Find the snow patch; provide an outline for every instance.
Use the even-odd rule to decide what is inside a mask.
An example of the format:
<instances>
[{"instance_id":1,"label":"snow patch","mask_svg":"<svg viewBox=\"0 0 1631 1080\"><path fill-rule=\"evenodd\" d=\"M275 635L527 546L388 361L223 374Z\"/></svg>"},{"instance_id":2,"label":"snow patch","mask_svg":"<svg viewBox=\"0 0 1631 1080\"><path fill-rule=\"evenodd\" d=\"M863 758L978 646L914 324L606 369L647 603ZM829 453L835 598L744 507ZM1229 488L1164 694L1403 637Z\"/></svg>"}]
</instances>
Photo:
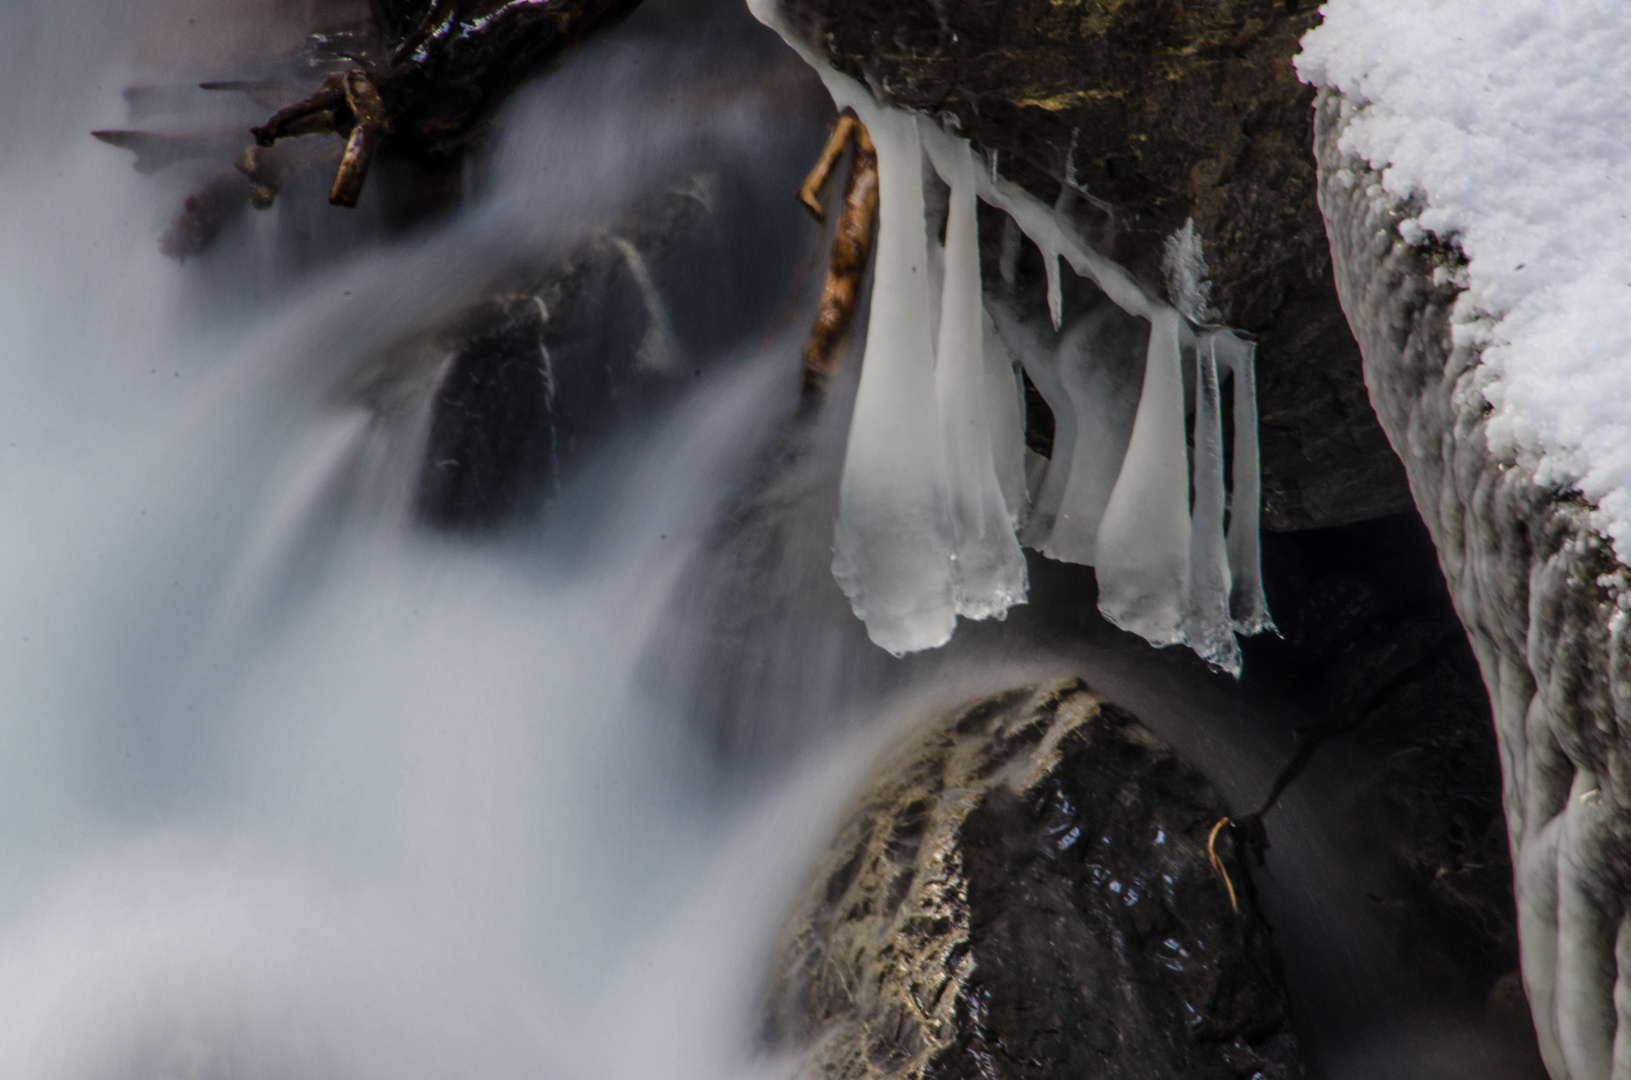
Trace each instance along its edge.
<instances>
[{"instance_id":1,"label":"snow patch","mask_svg":"<svg viewBox=\"0 0 1631 1080\"><path fill-rule=\"evenodd\" d=\"M1380 195L1423 207L1402 232L1413 245L1438 240L1456 244L1468 259L1455 314L1457 341L1482 349L1484 395L1493 410L1487 430L1491 451L1531 463L1541 484L1579 491L1597 506L1591 525L1610 538L1619 561L1631 563L1631 320L1622 315L1631 304L1631 5L1620 0L1417 0L1328 0L1324 24L1306 35L1297 66L1305 81L1342 92L1350 110L1341 148L1381 173Z\"/></svg>"}]
</instances>

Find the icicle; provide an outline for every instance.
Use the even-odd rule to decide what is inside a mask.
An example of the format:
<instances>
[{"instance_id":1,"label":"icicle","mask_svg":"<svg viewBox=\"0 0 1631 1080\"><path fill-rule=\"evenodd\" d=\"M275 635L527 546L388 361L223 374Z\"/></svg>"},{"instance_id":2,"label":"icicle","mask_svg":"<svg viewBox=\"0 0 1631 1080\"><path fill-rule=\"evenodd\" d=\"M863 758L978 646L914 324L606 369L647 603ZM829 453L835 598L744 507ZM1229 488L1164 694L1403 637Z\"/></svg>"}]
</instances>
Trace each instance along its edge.
<instances>
[{"instance_id":1,"label":"icicle","mask_svg":"<svg viewBox=\"0 0 1631 1080\"><path fill-rule=\"evenodd\" d=\"M1042 251L1047 283L1047 295L1049 311L1054 331L1058 332L1062 325L1062 288L1060 258L1060 253L1055 249L1043 247Z\"/></svg>"},{"instance_id":2,"label":"icicle","mask_svg":"<svg viewBox=\"0 0 1631 1080\"><path fill-rule=\"evenodd\" d=\"M1012 294L1016 287L1018 263L1021 252L1022 234L1017 224L1009 217L1005 217L998 264L1000 277L1007 293Z\"/></svg>"},{"instance_id":3,"label":"icicle","mask_svg":"<svg viewBox=\"0 0 1631 1080\"><path fill-rule=\"evenodd\" d=\"M869 129L879 157L881 206L873 291L865 351L841 482L839 516L835 531L833 572L874 642L897 655L943 644L955 629L953 538L948 512L941 425L937 403L929 318L931 311L922 191L922 150L913 116L875 107L869 99L853 103Z\"/></svg>"},{"instance_id":4,"label":"icicle","mask_svg":"<svg viewBox=\"0 0 1631 1080\"><path fill-rule=\"evenodd\" d=\"M1254 345L1224 330L1212 335L1219 363L1233 372L1234 450L1232 466L1232 494L1227 544L1233 583L1231 610L1236 632L1248 635L1275 630L1263 591L1260 546L1261 478L1258 439L1258 418L1255 398Z\"/></svg>"},{"instance_id":5,"label":"icicle","mask_svg":"<svg viewBox=\"0 0 1631 1080\"><path fill-rule=\"evenodd\" d=\"M1111 300L1128 313L1148 318L1165 305L1152 300L1125 269L1086 245L1061 225L1050 208L1010 181L981 173L978 191L980 199L1006 212L1016 223L1024 234L1045 253L1051 250L1062 254L1076 273L1093 281Z\"/></svg>"},{"instance_id":6,"label":"icicle","mask_svg":"<svg viewBox=\"0 0 1631 1080\"><path fill-rule=\"evenodd\" d=\"M1111 321L1122 313L1107 302L1074 323L1059 342L1057 367L1073 418L1074 436L1067 457L1055 450L1056 467L1065 471L1066 479L1052 530L1040 550L1050 558L1086 565L1097 565L1096 547L1103 517L1123 466L1141 393L1136 366L1130 373L1104 340Z\"/></svg>"},{"instance_id":7,"label":"icicle","mask_svg":"<svg viewBox=\"0 0 1631 1080\"><path fill-rule=\"evenodd\" d=\"M958 613L973 618L1002 617L1010 606L1025 600L1026 567L997 475L987 398L987 373L983 350L982 294L974 188L975 160L965 144L952 149L938 143L930 154L937 170L950 185L935 382L946 438L947 481L957 544L956 596Z\"/></svg>"},{"instance_id":8,"label":"icicle","mask_svg":"<svg viewBox=\"0 0 1631 1080\"><path fill-rule=\"evenodd\" d=\"M1017 362L998 332L990 315L981 305L981 318L987 385L986 396L996 474L1011 521L1016 526L1024 519L1029 501L1025 469L1025 411L1023 391L1016 368Z\"/></svg>"},{"instance_id":9,"label":"icicle","mask_svg":"<svg viewBox=\"0 0 1631 1080\"><path fill-rule=\"evenodd\" d=\"M1186 644L1216 668L1238 675L1242 658L1230 618L1231 573L1224 533L1225 503L1224 467L1219 380L1214 337L1196 346L1196 359L1193 480L1194 492L1189 543L1189 584L1184 629Z\"/></svg>"},{"instance_id":10,"label":"icicle","mask_svg":"<svg viewBox=\"0 0 1631 1080\"><path fill-rule=\"evenodd\" d=\"M1059 351L1044 338L1044 332L1019 317L1006 302L996 298L988 298L987 309L999 334L1019 356L1025 371L1054 414L1055 424L1052 455L1041 482L1035 489L1020 537L1022 543L1037 550L1044 550L1064 499L1076 435L1076 414L1061 377Z\"/></svg>"},{"instance_id":11,"label":"icicle","mask_svg":"<svg viewBox=\"0 0 1631 1080\"><path fill-rule=\"evenodd\" d=\"M1155 312L1147 352L1143 388L1124 464L1105 511L1096 548L1101 612L1110 622L1159 646L1183 641L1183 604L1187 592L1189 549L1188 475L1180 346L1180 316L1171 308Z\"/></svg>"}]
</instances>

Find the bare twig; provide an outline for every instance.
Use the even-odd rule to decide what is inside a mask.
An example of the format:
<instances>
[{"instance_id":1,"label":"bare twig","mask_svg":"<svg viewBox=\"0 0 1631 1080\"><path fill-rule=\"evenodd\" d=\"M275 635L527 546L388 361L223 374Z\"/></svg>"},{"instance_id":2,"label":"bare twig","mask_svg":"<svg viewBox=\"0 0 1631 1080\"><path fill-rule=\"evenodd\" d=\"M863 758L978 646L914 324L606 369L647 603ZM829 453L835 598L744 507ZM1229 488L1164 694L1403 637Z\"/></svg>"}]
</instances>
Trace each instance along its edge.
<instances>
[{"instance_id":1,"label":"bare twig","mask_svg":"<svg viewBox=\"0 0 1631 1080\"><path fill-rule=\"evenodd\" d=\"M820 210L816 196L830 174L847 141L854 145L842 207L836 227L833 249L814 326L803 351L805 393L820 391L838 366L842 344L854 318L871 251L879 203L879 183L876 151L865 125L851 114L841 117L828 144L800 193L801 201Z\"/></svg>"},{"instance_id":2,"label":"bare twig","mask_svg":"<svg viewBox=\"0 0 1631 1080\"><path fill-rule=\"evenodd\" d=\"M91 132L92 136L104 143L133 152L137 156L134 165L137 172L144 174L156 173L176 163L211 157L242 142L241 129L224 129L176 135L130 130L97 130Z\"/></svg>"},{"instance_id":3,"label":"bare twig","mask_svg":"<svg viewBox=\"0 0 1631 1080\"><path fill-rule=\"evenodd\" d=\"M343 84L347 103L355 121L328 199L332 205L355 208L375 150L381 138L388 133L389 125L381 98L369 77L361 70L345 73Z\"/></svg>"},{"instance_id":4,"label":"bare twig","mask_svg":"<svg viewBox=\"0 0 1631 1080\"><path fill-rule=\"evenodd\" d=\"M1220 876L1226 888L1232 911L1238 915L1239 909L1235 888L1226 867L1216 850L1216 840L1221 830L1230 824L1231 818L1225 817L1214 824L1208 836L1207 845L1208 858L1212 867Z\"/></svg>"},{"instance_id":5,"label":"bare twig","mask_svg":"<svg viewBox=\"0 0 1631 1080\"><path fill-rule=\"evenodd\" d=\"M849 144L853 130L858 121L853 112L847 111L839 117L820 156L807 177L798 194L799 201L810 211L817 221L825 221L825 211L822 198L832 172Z\"/></svg>"},{"instance_id":6,"label":"bare twig","mask_svg":"<svg viewBox=\"0 0 1631 1080\"><path fill-rule=\"evenodd\" d=\"M347 108L346 73L327 77L314 93L298 102L279 110L263 125L249 130L257 144L263 147L269 147L282 138L337 131L340 110Z\"/></svg>"}]
</instances>

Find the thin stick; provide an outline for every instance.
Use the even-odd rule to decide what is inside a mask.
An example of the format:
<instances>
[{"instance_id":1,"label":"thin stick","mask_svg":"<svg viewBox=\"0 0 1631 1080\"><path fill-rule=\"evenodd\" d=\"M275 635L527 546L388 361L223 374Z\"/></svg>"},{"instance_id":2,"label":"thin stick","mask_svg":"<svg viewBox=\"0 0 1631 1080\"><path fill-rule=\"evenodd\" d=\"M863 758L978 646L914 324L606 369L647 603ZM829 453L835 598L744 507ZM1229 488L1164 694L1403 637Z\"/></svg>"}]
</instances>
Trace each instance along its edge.
<instances>
[{"instance_id":1,"label":"thin stick","mask_svg":"<svg viewBox=\"0 0 1631 1080\"><path fill-rule=\"evenodd\" d=\"M845 111L833 126L829 139L817 161L808 175L798 194L798 199L811 213L817 221L824 221L825 215L822 196L832 173L850 140L852 132L859 122L853 112Z\"/></svg>"},{"instance_id":2,"label":"thin stick","mask_svg":"<svg viewBox=\"0 0 1631 1080\"><path fill-rule=\"evenodd\" d=\"M382 100L368 76L359 69L345 73L344 86L347 103L356 119L329 196L330 204L345 207L356 207L376 146L388 130L388 122Z\"/></svg>"},{"instance_id":3,"label":"thin stick","mask_svg":"<svg viewBox=\"0 0 1631 1080\"><path fill-rule=\"evenodd\" d=\"M1237 915L1239 911L1236 892L1229 874L1223 862L1216 852L1216 839L1222 829L1230 823L1230 817L1224 817L1213 826L1208 836L1207 851L1209 861L1214 870L1220 875L1226 888L1232 911Z\"/></svg>"},{"instance_id":4,"label":"thin stick","mask_svg":"<svg viewBox=\"0 0 1631 1080\"><path fill-rule=\"evenodd\" d=\"M805 393L821 390L838 366L841 346L854 318L871 251L880 198L877 153L864 124L852 117L845 134L853 138L854 149L842 208L835 232L834 245L815 323L803 352ZM831 139L822 159L833 146Z\"/></svg>"},{"instance_id":5,"label":"thin stick","mask_svg":"<svg viewBox=\"0 0 1631 1080\"><path fill-rule=\"evenodd\" d=\"M346 104L346 74L328 76L312 95L278 111L263 125L250 130L259 146L269 147L282 138L335 131L336 110Z\"/></svg>"}]
</instances>

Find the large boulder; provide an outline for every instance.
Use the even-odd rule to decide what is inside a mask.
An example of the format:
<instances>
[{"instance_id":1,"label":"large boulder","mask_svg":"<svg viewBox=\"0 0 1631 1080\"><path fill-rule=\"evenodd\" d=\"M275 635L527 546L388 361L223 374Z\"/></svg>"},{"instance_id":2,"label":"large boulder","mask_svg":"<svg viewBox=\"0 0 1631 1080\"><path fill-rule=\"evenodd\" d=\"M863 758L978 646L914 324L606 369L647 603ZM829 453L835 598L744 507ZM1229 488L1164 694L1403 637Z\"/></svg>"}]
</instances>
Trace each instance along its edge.
<instances>
[{"instance_id":1,"label":"large boulder","mask_svg":"<svg viewBox=\"0 0 1631 1080\"><path fill-rule=\"evenodd\" d=\"M1104 702L1077 679L1053 685L1021 688L969 704L913 731L884 763L853 807L789 922L774 974L769 1030L775 1044L802 1052L800 1076L843 1080L866 1078L1231 1078L1277 1080L1304 1075L1271 940L1255 911L1244 863L1227 829L1215 828L1227 812L1207 781L1130 715Z\"/></svg>"},{"instance_id":2,"label":"large boulder","mask_svg":"<svg viewBox=\"0 0 1631 1080\"><path fill-rule=\"evenodd\" d=\"M782 0L792 30L840 70L862 79L884 100L939 116L996 159L1001 172L1052 204L1067 181L1082 192L1072 211L1082 231L1159 296L1166 290L1163 261L1165 241L1191 219L1204 247L1218 320L1258 336L1265 524L1279 530L1343 524L1410 508L1403 472L1376 423L1359 374L1359 357L1338 305L1316 199L1309 116L1312 91L1298 83L1291 62L1300 36L1318 20L1294 0L973 0L953 5L934 0Z\"/></svg>"}]
</instances>

